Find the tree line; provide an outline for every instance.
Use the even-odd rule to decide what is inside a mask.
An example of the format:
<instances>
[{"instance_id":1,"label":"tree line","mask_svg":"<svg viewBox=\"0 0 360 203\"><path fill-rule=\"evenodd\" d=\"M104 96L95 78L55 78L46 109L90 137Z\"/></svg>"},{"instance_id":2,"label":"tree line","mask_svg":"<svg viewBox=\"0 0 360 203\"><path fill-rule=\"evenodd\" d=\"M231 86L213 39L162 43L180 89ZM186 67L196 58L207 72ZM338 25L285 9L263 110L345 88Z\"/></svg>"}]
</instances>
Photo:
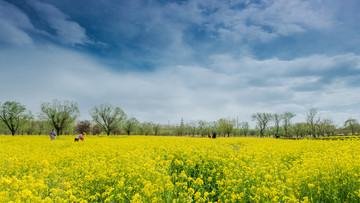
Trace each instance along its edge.
<instances>
[{"instance_id":1,"label":"tree line","mask_svg":"<svg viewBox=\"0 0 360 203\"><path fill-rule=\"evenodd\" d=\"M65 101L53 100L51 103L45 102L41 104L41 112L35 115L23 105L16 101L7 101L0 104L0 134L5 135L41 135L48 134L51 129L55 129L58 135L64 135L82 133L97 135L103 134L110 135L167 135L190 136L198 136L205 137L215 132L220 136L251 136L270 137L276 134L282 137L318 137L336 135L350 134L354 135L359 133L360 127L359 123L356 119L350 118L344 122L343 126L339 127L335 126L334 121L330 118L321 118L317 108L311 108L305 117L305 122L292 123L292 119L297 115L289 111L279 114L259 112L252 114L252 121L256 121L257 124L255 128L250 128L247 121L240 122L236 119L226 118L222 118L217 121L209 122L201 120L182 123L173 125L158 124L151 122L140 122L134 117L130 117L119 107L114 106L110 104L101 104L89 110L92 120L78 120L80 112L77 103L72 101Z\"/></svg>"}]
</instances>

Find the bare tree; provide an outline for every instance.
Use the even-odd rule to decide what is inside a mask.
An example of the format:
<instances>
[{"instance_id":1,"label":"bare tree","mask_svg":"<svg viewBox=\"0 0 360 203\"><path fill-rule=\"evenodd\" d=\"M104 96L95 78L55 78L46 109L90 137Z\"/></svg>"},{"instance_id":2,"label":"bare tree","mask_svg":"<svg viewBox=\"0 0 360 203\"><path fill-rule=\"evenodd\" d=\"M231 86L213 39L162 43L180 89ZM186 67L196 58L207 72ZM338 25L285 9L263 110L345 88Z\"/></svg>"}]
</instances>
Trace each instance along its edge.
<instances>
[{"instance_id":1,"label":"bare tree","mask_svg":"<svg viewBox=\"0 0 360 203\"><path fill-rule=\"evenodd\" d=\"M306 121L308 124L311 130L311 135L314 137L316 137L316 122L315 118L318 112L318 109L316 108L312 108L308 111L310 112L306 114Z\"/></svg>"},{"instance_id":2,"label":"bare tree","mask_svg":"<svg viewBox=\"0 0 360 203\"><path fill-rule=\"evenodd\" d=\"M113 131L120 127L121 123L126 119L126 115L123 110L122 110L118 107L113 107L112 105L108 104L101 104L101 105L93 107L94 108L90 110L90 114L92 117L94 122L101 126L107 134L108 136Z\"/></svg>"},{"instance_id":3,"label":"bare tree","mask_svg":"<svg viewBox=\"0 0 360 203\"><path fill-rule=\"evenodd\" d=\"M293 117L295 117L296 114L290 112L286 112L282 115L283 121L283 126L285 131L285 135L288 135L288 129L291 124L290 122Z\"/></svg>"},{"instance_id":4,"label":"bare tree","mask_svg":"<svg viewBox=\"0 0 360 203\"><path fill-rule=\"evenodd\" d=\"M281 120L283 120L284 117L281 115L277 114L273 114L273 118L276 129L276 133L280 132L279 131Z\"/></svg>"},{"instance_id":5,"label":"bare tree","mask_svg":"<svg viewBox=\"0 0 360 203\"><path fill-rule=\"evenodd\" d=\"M350 130L352 134L353 135L354 135L356 127L359 125L358 121L355 119L353 119L349 118L351 119L346 120L344 124L345 128L350 129Z\"/></svg>"},{"instance_id":6,"label":"bare tree","mask_svg":"<svg viewBox=\"0 0 360 203\"><path fill-rule=\"evenodd\" d=\"M41 110L43 114L43 115L55 129L58 136L62 134L63 134L63 130L72 125L80 114L78 106L79 105L75 102L67 101L61 102L57 100L53 100L53 102L51 103L43 103L41 106Z\"/></svg>"},{"instance_id":7,"label":"bare tree","mask_svg":"<svg viewBox=\"0 0 360 203\"><path fill-rule=\"evenodd\" d=\"M123 128L127 135L130 135L132 131L133 133L138 126L139 126L139 121L134 117L132 117L128 119L124 122L123 127Z\"/></svg>"},{"instance_id":8,"label":"bare tree","mask_svg":"<svg viewBox=\"0 0 360 203\"><path fill-rule=\"evenodd\" d=\"M264 136L264 130L266 129L268 122L272 120L272 114L270 113L261 113L257 112L259 113L254 113L252 116L252 120L253 120L257 121L257 124L260 130L260 135L261 137Z\"/></svg>"},{"instance_id":9,"label":"bare tree","mask_svg":"<svg viewBox=\"0 0 360 203\"><path fill-rule=\"evenodd\" d=\"M13 136L17 133L21 124L21 122L25 119L26 115L24 113L26 109L25 106L15 101L8 101L1 105L0 106L0 118L5 124L11 132Z\"/></svg>"},{"instance_id":10,"label":"bare tree","mask_svg":"<svg viewBox=\"0 0 360 203\"><path fill-rule=\"evenodd\" d=\"M249 126L248 122L242 122L241 124L241 128L242 134L246 137L249 133Z\"/></svg>"},{"instance_id":11,"label":"bare tree","mask_svg":"<svg viewBox=\"0 0 360 203\"><path fill-rule=\"evenodd\" d=\"M155 136L158 135L161 129L161 125L159 124L154 124L153 127L154 134Z\"/></svg>"}]
</instances>

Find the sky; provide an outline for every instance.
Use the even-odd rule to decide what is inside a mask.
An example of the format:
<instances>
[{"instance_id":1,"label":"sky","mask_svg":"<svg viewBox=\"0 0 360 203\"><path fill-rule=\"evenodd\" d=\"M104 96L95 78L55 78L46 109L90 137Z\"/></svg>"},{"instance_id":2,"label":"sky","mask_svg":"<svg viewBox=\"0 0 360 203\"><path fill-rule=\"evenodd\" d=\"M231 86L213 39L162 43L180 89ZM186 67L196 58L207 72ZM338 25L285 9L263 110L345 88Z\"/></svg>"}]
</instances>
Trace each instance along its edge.
<instances>
[{"instance_id":1,"label":"sky","mask_svg":"<svg viewBox=\"0 0 360 203\"><path fill-rule=\"evenodd\" d=\"M165 124L179 124L182 117L185 122L201 120L215 121L221 118L231 118L251 122L251 115L256 112L281 113L288 111L296 114L293 122L305 122L305 116L311 107L318 108L320 118L332 118L339 127L349 118L360 119L360 0L206 0L75 0L0 0L0 102L19 101L35 114L40 112L40 104L57 100L77 101L81 114L79 120L91 119L88 111L95 106L105 103L120 107L129 116L134 116L141 122L149 121Z\"/></svg>"}]
</instances>

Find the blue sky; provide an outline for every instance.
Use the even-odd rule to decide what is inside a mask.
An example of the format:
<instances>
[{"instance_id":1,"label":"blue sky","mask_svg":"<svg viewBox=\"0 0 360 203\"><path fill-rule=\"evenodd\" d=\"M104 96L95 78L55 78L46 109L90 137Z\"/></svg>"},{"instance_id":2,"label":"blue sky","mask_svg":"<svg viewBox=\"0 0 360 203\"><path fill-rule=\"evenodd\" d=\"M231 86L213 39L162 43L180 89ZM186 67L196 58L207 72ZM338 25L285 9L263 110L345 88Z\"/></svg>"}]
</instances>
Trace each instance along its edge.
<instances>
[{"instance_id":1,"label":"blue sky","mask_svg":"<svg viewBox=\"0 0 360 203\"><path fill-rule=\"evenodd\" d=\"M318 107L322 118L332 118L339 126L348 118L360 119L360 13L360 0L290 0L245 0L173 1L157 0L149 1L135 0L129 1L107 0L46 0L0 0L0 82L1 102L15 100L24 104L35 113L40 111L40 104L54 99L78 101L81 112L81 119L89 119L88 110L94 106L106 102L122 108L128 115L137 117L141 121L152 121L162 123L179 123L182 117L186 122L199 119L213 121L223 118L237 118L241 121L251 121L251 113L260 112L282 113L288 111L296 113L295 121L302 122L310 107Z\"/></svg>"}]
</instances>

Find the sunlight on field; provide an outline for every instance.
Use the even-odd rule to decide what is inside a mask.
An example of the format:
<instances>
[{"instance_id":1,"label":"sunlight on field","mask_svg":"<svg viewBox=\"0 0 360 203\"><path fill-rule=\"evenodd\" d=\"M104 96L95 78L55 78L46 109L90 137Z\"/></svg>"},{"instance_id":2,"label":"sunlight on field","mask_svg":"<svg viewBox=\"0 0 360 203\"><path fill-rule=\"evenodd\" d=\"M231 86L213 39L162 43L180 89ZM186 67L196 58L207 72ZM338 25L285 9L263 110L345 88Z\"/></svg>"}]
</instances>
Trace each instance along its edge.
<instances>
[{"instance_id":1,"label":"sunlight on field","mask_svg":"<svg viewBox=\"0 0 360 203\"><path fill-rule=\"evenodd\" d=\"M288 202L339 201L360 202L360 180L359 176L360 164L360 140L333 141L309 140L284 140L252 138L221 138L217 139L174 137L116 136L105 137L87 136L83 142L73 143L73 136L63 136L52 142L48 136L0 136L0 202L16 201L47 202L171 202L239 202L244 201L255 202L259 201Z\"/></svg>"}]
</instances>

